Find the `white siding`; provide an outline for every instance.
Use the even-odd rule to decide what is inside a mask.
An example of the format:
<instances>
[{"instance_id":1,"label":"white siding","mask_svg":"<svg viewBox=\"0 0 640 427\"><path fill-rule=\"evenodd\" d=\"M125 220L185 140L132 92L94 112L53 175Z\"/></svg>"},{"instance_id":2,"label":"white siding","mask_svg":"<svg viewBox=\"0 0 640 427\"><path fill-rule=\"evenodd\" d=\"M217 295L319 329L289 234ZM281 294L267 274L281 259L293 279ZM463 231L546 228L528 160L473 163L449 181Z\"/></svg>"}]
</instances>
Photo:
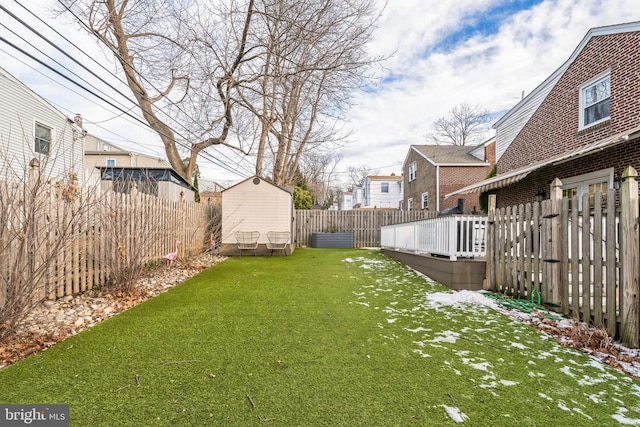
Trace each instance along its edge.
<instances>
[{"instance_id":1,"label":"white siding","mask_svg":"<svg viewBox=\"0 0 640 427\"><path fill-rule=\"evenodd\" d=\"M234 235L235 231L260 231L259 243L264 244L268 243L267 235L268 231L292 231L293 209L293 195L287 191L258 178L258 185L254 184L254 178L250 178L222 192L222 244L235 244L236 240Z\"/></svg>"},{"instance_id":2,"label":"white siding","mask_svg":"<svg viewBox=\"0 0 640 427\"><path fill-rule=\"evenodd\" d=\"M340 195L340 203L339 210L352 210L353 208L354 203L353 202L353 198L352 194L344 193L346 192L341 192Z\"/></svg>"},{"instance_id":3,"label":"white siding","mask_svg":"<svg viewBox=\"0 0 640 427\"><path fill-rule=\"evenodd\" d=\"M512 109L501 119L495 124L496 134L496 161L499 160L504 153L544 100L560 78L562 74L558 73L551 79L546 81L519 104Z\"/></svg>"},{"instance_id":4,"label":"white siding","mask_svg":"<svg viewBox=\"0 0 640 427\"><path fill-rule=\"evenodd\" d=\"M363 186L363 196L362 207L371 208L389 208L398 209L400 201L403 199L403 190L402 188L403 180L402 176L388 177L366 177ZM381 190L382 183L388 183L388 192L384 194Z\"/></svg>"},{"instance_id":5,"label":"white siding","mask_svg":"<svg viewBox=\"0 0 640 427\"><path fill-rule=\"evenodd\" d=\"M22 180L32 158L40 159L41 169L41 174L51 179L62 179L67 177L70 171L74 171L77 175L80 182L84 182L83 151L83 133L73 122L20 82L0 68L0 137L0 179ZM53 129L49 156L34 152L34 131L35 121Z\"/></svg>"}]
</instances>

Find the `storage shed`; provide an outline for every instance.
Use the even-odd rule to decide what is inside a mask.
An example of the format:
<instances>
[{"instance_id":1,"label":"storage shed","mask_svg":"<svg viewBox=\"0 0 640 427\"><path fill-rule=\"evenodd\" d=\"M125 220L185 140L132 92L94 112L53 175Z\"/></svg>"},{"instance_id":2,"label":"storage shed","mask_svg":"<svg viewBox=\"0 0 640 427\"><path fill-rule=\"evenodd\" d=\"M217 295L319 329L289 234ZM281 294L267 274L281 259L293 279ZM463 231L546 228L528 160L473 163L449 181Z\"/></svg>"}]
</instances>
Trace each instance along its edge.
<instances>
[{"instance_id":1,"label":"storage shed","mask_svg":"<svg viewBox=\"0 0 640 427\"><path fill-rule=\"evenodd\" d=\"M220 253L227 256L240 255L290 255L295 247L294 206L293 189L286 189L275 185L257 176L254 176L222 191L222 202L221 239ZM254 250L250 245L241 250L238 245L237 232L248 234L252 232L259 232ZM271 249L269 235L273 236L275 232L281 237L289 233L283 249Z\"/></svg>"}]
</instances>

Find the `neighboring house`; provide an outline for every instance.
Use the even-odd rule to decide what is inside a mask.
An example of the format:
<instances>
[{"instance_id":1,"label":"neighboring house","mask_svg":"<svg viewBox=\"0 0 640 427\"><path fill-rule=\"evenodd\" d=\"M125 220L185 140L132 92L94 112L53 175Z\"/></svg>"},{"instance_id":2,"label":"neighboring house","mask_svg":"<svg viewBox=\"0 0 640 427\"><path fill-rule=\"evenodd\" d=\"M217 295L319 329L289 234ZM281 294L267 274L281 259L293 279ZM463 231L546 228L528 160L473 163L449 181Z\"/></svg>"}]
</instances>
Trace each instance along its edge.
<instances>
[{"instance_id":1,"label":"neighboring house","mask_svg":"<svg viewBox=\"0 0 640 427\"><path fill-rule=\"evenodd\" d=\"M361 208L375 208L398 209L403 198L403 176L397 176L393 174L389 176L367 176L364 181L362 188L362 197Z\"/></svg>"},{"instance_id":2,"label":"neighboring house","mask_svg":"<svg viewBox=\"0 0 640 427\"><path fill-rule=\"evenodd\" d=\"M338 208L338 210L352 210L353 208L353 193L349 193L343 191L339 193Z\"/></svg>"},{"instance_id":3,"label":"neighboring house","mask_svg":"<svg viewBox=\"0 0 640 427\"><path fill-rule=\"evenodd\" d=\"M97 167L100 173L101 187L103 191L107 191L111 190L121 193L129 194L134 186L138 192L177 202L195 200L195 188L173 169L169 168L120 167Z\"/></svg>"},{"instance_id":4,"label":"neighboring house","mask_svg":"<svg viewBox=\"0 0 640 427\"><path fill-rule=\"evenodd\" d=\"M205 180L199 180L199 187L200 199L201 203L211 204L216 205L221 205L222 201L222 193L225 189L225 187L218 183L213 181Z\"/></svg>"},{"instance_id":5,"label":"neighboring house","mask_svg":"<svg viewBox=\"0 0 640 427\"><path fill-rule=\"evenodd\" d=\"M88 133L85 139L85 164L87 175L99 177L102 190L113 190L117 192L129 193L134 182L139 192L174 201L193 201L195 196L195 188L176 172L167 161L160 158L125 150L113 144Z\"/></svg>"},{"instance_id":6,"label":"neighboring house","mask_svg":"<svg viewBox=\"0 0 640 427\"><path fill-rule=\"evenodd\" d=\"M437 212L459 206L457 197L444 197L450 193L476 182L482 181L487 177L495 163L495 138L475 146L434 145L412 145L408 152L403 165L403 171L405 183L403 206L405 210L428 210ZM468 212L480 210L478 194L458 196L464 199L464 210Z\"/></svg>"},{"instance_id":7,"label":"neighboring house","mask_svg":"<svg viewBox=\"0 0 640 427\"><path fill-rule=\"evenodd\" d=\"M362 194L363 194L361 186L357 186L353 188L351 202L352 200L352 208L357 208L361 207L362 203Z\"/></svg>"},{"instance_id":8,"label":"neighboring house","mask_svg":"<svg viewBox=\"0 0 640 427\"><path fill-rule=\"evenodd\" d=\"M640 106L637 101L640 90L640 22L636 22L591 29L565 63L494 125L500 154L497 164L498 176L465 188L461 192L486 192L496 194L497 207L509 206L548 198L550 182L557 177L562 181L564 196L581 195L612 188L626 166L630 165L640 171Z\"/></svg>"},{"instance_id":9,"label":"neighboring house","mask_svg":"<svg viewBox=\"0 0 640 427\"><path fill-rule=\"evenodd\" d=\"M134 152L125 150L111 143L88 133L85 138L85 166L89 174L97 172L95 167L129 167L152 168L171 168L169 162L163 159Z\"/></svg>"},{"instance_id":10,"label":"neighboring house","mask_svg":"<svg viewBox=\"0 0 640 427\"><path fill-rule=\"evenodd\" d=\"M32 159L37 159L40 164L40 172L42 176L55 180L68 178L70 172L74 172L80 183L84 182L83 163L84 133L80 116L70 119L6 71L0 67L0 112L0 180L18 180L22 181Z\"/></svg>"}]
</instances>

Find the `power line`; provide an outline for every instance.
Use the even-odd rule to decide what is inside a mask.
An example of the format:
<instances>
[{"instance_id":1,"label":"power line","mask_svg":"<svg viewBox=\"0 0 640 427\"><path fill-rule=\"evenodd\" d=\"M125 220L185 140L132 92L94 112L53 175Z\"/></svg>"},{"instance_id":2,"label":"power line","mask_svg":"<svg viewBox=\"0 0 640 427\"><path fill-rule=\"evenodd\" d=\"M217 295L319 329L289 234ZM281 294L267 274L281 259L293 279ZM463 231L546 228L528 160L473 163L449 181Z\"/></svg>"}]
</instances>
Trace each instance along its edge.
<instances>
[{"instance_id":1,"label":"power line","mask_svg":"<svg viewBox=\"0 0 640 427\"><path fill-rule=\"evenodd\" d=\"M43 66L87 92L121 112L121 115L125 115L135 120L145 127L150 128L149 124L143 121L126 110L105 99L87 87L76 82L61 72L50 66L33 55L1 36L0 41L2 41L24 55ZM24 26L71 59L122 96L129 101L133 103L129 98L102 78L75 59L32 27L5 8L0 5L0 8ZM201 151L200 154L203 159L208 160L215 165L235 174L239 175L238 171L220 162L212 156L206 151ZM31 43L27 42L42 54L67 70L71 72L68 68L64 66L32 45ZM177 145L189 151L192 148L174 138ZM71 44L83 54L88 57L91 57L76 45L72 43ZM84 79L72 72L76 76L84 81L93 88L96 87ZM12 31L11 32L26 42L25 39ZM48 24L44 23L50 28L58 34L60 34ZM185 138L173 129L172 129L179 137ZM27 10L23 5L16 1L20 6ZM63 37L67 41L69 40Z\"/></svg>"}]
</instances>

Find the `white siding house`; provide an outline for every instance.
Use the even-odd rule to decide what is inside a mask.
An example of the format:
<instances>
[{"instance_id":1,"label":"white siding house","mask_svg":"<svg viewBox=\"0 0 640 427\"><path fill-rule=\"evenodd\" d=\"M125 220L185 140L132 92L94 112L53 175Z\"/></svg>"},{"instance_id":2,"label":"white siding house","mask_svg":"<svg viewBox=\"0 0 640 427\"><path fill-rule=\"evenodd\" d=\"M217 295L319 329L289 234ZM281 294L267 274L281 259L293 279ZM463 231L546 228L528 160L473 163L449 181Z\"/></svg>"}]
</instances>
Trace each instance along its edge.
<instances>
[{"instance_id":1,"label":"white siding house","mask_svg":"<svg viewBox=\"0 0 640 427\"><path fill-rule=\"evenodd\" d=\"M264 254L268 253L266 246L268 242L267 233L270 231L291 233L290 243L294 242L294 213L293 192L270 183L261 178L255 176L222 191L221 253L225 255L239 255L235 235L236 231L247 232L256 231L260 233L257 254ZM294 248L291 243L289 252Z\"/></svg>"},{"instance_id":2,"label":"white siding house","mask_svg":"<svg viewBox=\"0 0 640 427\"><path fill-rule=\"evenodd\" d=\"M399 209L400 202L403 198L403 176L390 175L392 176L370 176L366 177L362 188L362 208L384 208Z\"/></svg>"},{"instance_id":3,"label":"white siding house","mask_svg":"<svg viewBox=\"0 0 640 427\"><path fill-rule=\"evenodd\" d=\"M84 148L84 130L79 116L74 120L67 117L9 73L0 67L0 117L0 180L23 181L30 162L34 158L39 160L41 175L53 180L68 178L69 172L75 172L80 183L84 182L83 152Z\"/></svg>"},{"instance_id":4,"label":"white siding house","mask_svg":"<svg viewBox=\"0 0 640 427\"><path fill-rule=\"evenodd\" d=\"M163 159L131 151L125 150L113 144L91 134L87 134L84 141L85 147L84 159L86 169L88 174L99 174L97 167L128 167L151 168L172 168L168 161Z\"/></svg>"},{"instance_id":5,"label":"white siding house","mask_svg":"<svg viewBox=\"0 0 640 427\"><path fill-rule=\"evenodd\" d=\"M359 187L355 187L352 191L352 199L351 197L352 208L359 207L362 203L363 202L362 197L362 187L357 186Z\"/></svg>"},{"instance_id":6,"label":"white siding house","mask_svg":"<svg viewBox=\"0 0 640 427\"><path fill-rule=\"evenodd\" d=\"M352 210L354 205L353 200L353 194L351 193L344 192L340 192L339 199L339 204L338 209L341 210Z\"/></svg>"}]
</instances>

